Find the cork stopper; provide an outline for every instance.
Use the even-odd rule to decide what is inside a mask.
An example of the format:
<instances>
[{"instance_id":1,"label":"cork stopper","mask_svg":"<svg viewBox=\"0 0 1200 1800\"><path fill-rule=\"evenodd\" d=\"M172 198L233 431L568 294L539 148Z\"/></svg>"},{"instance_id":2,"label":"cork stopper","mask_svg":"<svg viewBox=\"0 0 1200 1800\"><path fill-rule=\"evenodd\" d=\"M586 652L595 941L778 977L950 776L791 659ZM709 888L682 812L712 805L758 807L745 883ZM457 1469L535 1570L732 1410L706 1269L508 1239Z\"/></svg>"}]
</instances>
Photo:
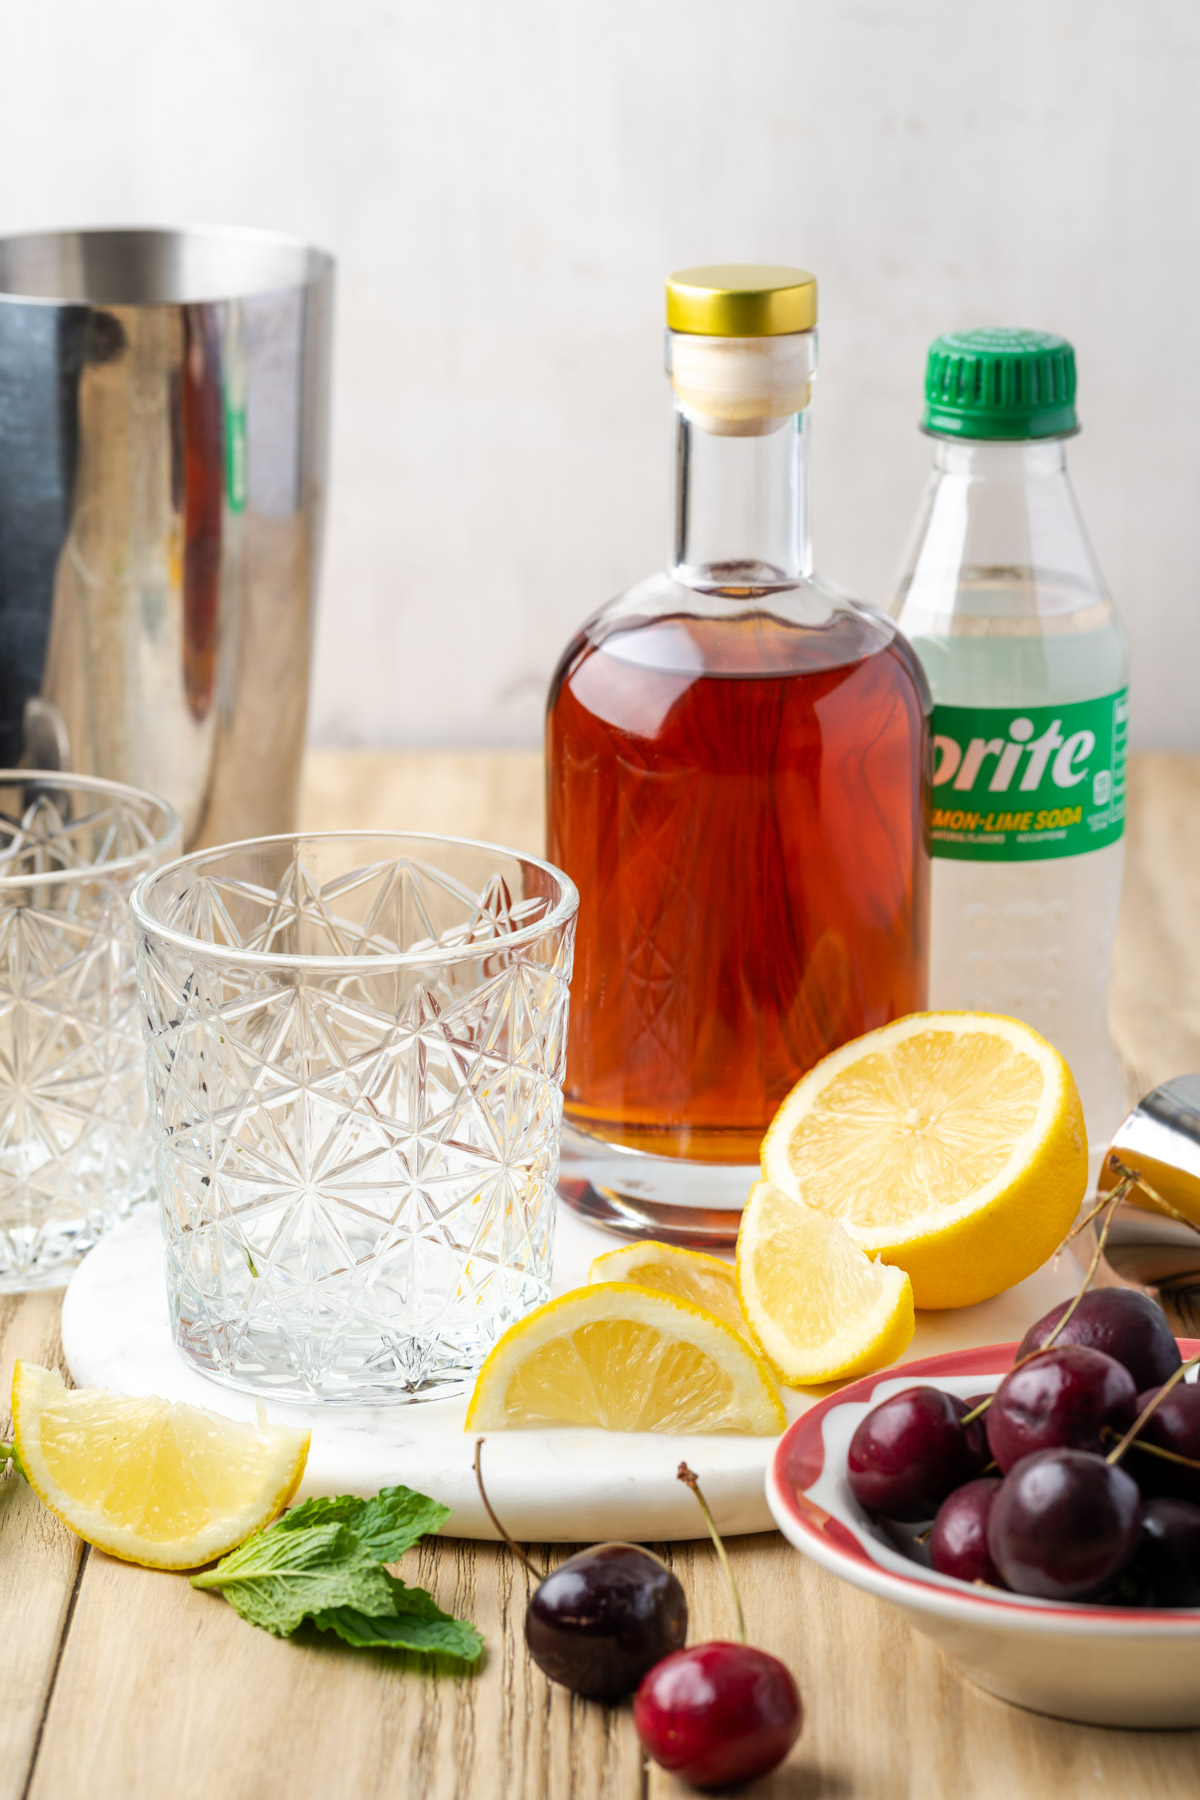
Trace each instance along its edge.
<instances>
[{"instance_id":1,"label":"cork stopper","mask_svg":"<svg viewBox=\"0 0 1200 1800\"><path fill-rule=\"evenodd\" d=\"M780 429L785 419L808 406L816 370L816 331L812 330L784 335L728 338L667 331L667 370L678 399L698 427L716 436L762 436Z\"/></svg>"}]
</instances>

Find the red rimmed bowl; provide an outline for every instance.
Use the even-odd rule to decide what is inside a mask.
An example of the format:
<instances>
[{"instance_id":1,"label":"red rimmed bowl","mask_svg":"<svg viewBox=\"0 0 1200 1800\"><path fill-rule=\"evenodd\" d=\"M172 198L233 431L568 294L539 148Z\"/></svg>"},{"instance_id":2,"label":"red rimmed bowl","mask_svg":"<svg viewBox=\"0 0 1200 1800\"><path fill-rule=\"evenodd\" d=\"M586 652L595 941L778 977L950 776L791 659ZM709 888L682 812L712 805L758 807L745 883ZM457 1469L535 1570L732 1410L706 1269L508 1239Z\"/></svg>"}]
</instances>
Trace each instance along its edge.
<instances>
[{"instance_id":1,"label":"red rimmed bowl","mask_svg":"<svg viewBox=\"0 0 1200 1800\"><path fill-rule=\"evenodd\" d=\"M839 1577L893 1604L913 1627L928 1635L975 1683L1006 1701L1033 1711L1084 1723L1145 1728L1200 1727L1200 1609L1140 1610L1037 1601L959 1582L918 1564L856 1503L846 1478L846 1461L851 1435L870 1407L909 1386L931 1383L963 1398L993 1390L1012 1366L1016 1344L959 1351L903 1365L857 1381L804 1413L783 1435L767 1472L767 1500L779 1528L793 1545ZM1200 1341L1179 1340L1185 1358L1200 1349Z\"/></svg>"}]
</instances>

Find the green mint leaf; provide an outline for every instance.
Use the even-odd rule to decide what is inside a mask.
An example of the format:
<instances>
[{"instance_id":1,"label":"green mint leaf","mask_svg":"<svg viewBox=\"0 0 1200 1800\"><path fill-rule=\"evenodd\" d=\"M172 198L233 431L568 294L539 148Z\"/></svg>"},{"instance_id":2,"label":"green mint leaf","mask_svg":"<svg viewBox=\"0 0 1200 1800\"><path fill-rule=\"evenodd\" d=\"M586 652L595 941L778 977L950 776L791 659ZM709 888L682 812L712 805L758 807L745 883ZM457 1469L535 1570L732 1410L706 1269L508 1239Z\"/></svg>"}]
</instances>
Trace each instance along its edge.
<instances>
[{"instance_id":1,"label":"green mint leaf","mask_svg":"<svg viewBox=\"0 0 1200 1800\"><path fill-rule=\"evenodd\" d=\"M332 1497L314 1496L287 1510L273 1522L270 1529L278 1531L298 1530L329 1523L349 1524L367 1502L356 1496L344 1495Z\"/></svg>"},{"instance_id":2,"label":"green mint leaf","mask_svg":"<svg viewBox=\"0 0 1200 1800\"><path fill-rule=\"evenodd\" d=\"M290 1531L332 1521L347 1525L367 1550L381 1562L395 1562L424 1536L438 1531L450 1514L449 1508L405 1486L384 1487L372 1500L355 1496L313 1497L285 1513L277 1523L275 1529Z\"/></svg>"},{"instance_id":3,"label":"green mint leaf","mask_svg":"<svg viewBox=\"0 0 1200 1800\"><path fill-rule=\"evenodd\" d=\"M392 1614L395 1609L388 1573L345 1524L334 1521L285 1530L270 1528L254 1535L211 1569L191 1578L193 1587L220 1590L241 1617L279 1636L289 1636L306 1617L343 1606L370 1616Z\"/></svg>"},{"instance_id":4,"label":"green mint leaf","mask_svg":"<svg viewBox=\"0 0 1200 1800\"><path fill-rule=\"evenodd\" d=\"M396 1614L371 1616L351 1607L331 1607L312 1616L317 1628L335 1633L349 1644L361 1648L385 1648L448 1655L469 1663L478 1662L483 1646L481 1635L471 1623L455 1619L440 1609L424 1589L409 1587L397 1578L389 1577Z\"/></svg>"}]
</instances>

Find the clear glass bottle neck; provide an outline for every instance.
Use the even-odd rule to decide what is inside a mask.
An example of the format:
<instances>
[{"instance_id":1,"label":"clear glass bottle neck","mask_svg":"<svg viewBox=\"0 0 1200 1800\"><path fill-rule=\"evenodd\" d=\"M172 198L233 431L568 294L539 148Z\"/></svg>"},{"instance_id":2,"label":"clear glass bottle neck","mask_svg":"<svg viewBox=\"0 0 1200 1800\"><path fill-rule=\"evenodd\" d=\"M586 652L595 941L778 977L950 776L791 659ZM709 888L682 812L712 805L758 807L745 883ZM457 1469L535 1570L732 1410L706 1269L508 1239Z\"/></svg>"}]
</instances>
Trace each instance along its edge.
<instances>
[{"instance_id":1,"label":"clear glass bottle neck","mask_svg":"<svg viewBox=\"0 0 1200 1800\"><path fill-rule=\"evenodd\" d=\"M1036 440L972 440L948 438L931 433L934 445L934 469L942 474L977 479L1013 480L1026 481L1066 474L1065 437Z\"/></svg>"},{"instance_id":2,"label":"clear glass bottle neck","mask_svg":"<svg viewBox=\"0 0 1200 1800\"><path fill-rule=\"evenodd\" d=\"M762 429L735 435L710 429L676 399L675 416L676 492L673 576L702 591L759 590L793 584L812 575L808 456L810 426L804 409L782 418L752 422Z\"/></svg>"},{"instance_id":3,"label":"clear glass bottle neck","mask_svg":"<svg viewBox=\"0 0 1200 1800\"><path fill-rule=\"evenodd\" d=\"M910 637L947 629L960 633L1045 632L1054 618L1073 631L1104 621L1112 611L1067 474L1064 438L1011 441L961 440L934 436L934 465L905 559L892 611Z\"/></svg>"}]
</instances>

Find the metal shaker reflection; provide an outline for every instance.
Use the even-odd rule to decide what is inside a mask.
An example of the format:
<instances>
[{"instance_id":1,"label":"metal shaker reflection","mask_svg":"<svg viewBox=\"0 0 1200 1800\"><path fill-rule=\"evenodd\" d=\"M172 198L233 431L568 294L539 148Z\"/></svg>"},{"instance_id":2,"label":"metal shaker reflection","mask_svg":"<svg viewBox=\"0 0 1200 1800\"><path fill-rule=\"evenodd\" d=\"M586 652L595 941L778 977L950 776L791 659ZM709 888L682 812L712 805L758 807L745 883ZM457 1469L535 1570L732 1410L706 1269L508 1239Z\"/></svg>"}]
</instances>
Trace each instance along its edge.
<instances>
[{"instance_id":1,"label":"metal shaker reflection","mask_svg":"<svg viewBox=\"0 0 1200 1800\"><path fill-rule=\"evenodd\" d=\"M187 844L219 842L292 827L306 713L311 635L325 496L333 263L329 256L287 238L233 231L97 231L0 238L0 760L98 773L161 792L181 811Z\"/></svg>"}]
</instances>

